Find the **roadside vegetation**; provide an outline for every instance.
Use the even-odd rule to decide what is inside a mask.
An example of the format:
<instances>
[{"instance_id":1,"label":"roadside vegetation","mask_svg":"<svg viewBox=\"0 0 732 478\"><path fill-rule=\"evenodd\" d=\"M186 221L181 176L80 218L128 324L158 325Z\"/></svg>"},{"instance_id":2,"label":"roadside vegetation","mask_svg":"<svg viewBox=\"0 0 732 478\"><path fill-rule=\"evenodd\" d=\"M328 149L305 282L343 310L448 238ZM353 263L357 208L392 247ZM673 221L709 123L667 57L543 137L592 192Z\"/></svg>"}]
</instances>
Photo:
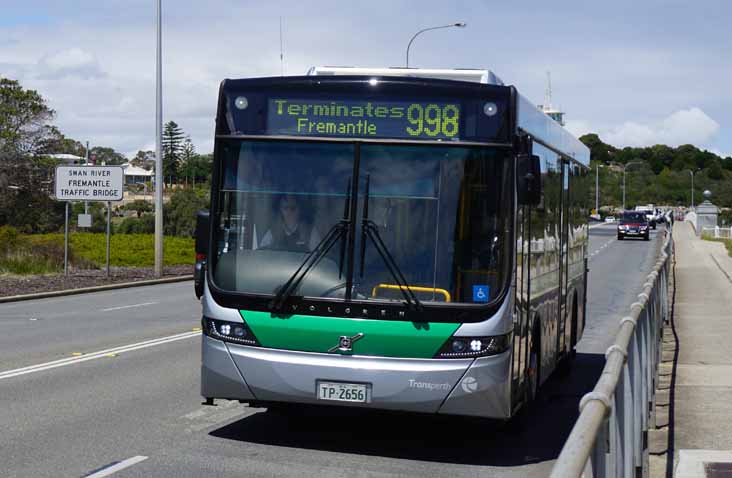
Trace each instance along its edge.
<instances>
[{"instance_id":1,"label":"roadside vegetation","mask_svg":"<svg viewBox=\"0 0 732 478\"><path fill-rule=\"evenodd\" d=\"M687 206L691 205L691 172L694 171L694 204L699 204L704 201L703 192L706 188L713 192L712 201L718 206L724 208L732 208L732 157L721 157L709 151L699 149L692 145L682 145L675 148L664 145L656 145L648 147L632 147L618 148L603 142L597 134L587 134L579 138L591 151L591 182L590 192L592 205L595 199L595 175L599 175L599 206L622 207L622 195L623 166L626 166L626 207L631 208L637 205L651 204L673 206Z\"/></svg>"},{"instance_id":2,"label":"roadside vegetation","mask_svg":"<svg viewBox=\"0 0 732 478\"><path fill-rule=\"evenodd\" d=\"M21 234L11 226L1 226L0 231L0 274L14 274L18 275L59 273L63 271L64 253L64 233L30 234ZM150 234L114 234L110 240L110 265L114 267L151 267L154 263L154 237ZM69 265L75 269L96 269L104 267L106 263L106 235L102 233L77 232L70 234L69 253ZM164 265L185 265L194 263L194 240L189 237L178 237L164 236Z\"/></svg>"},{"instance_id":3,"label":"roadside vegetation","mask_svg":"<svg viewBox=\"0 0 732 478\"><path fill-rule=\"evenodd\" d=\"M732 257L732 239L720 238L715 238L708 234L704 234L703 233L702 238L709 241L720 242L724 244L727 250L729 256Z\"/></svg>"}]
</instances>

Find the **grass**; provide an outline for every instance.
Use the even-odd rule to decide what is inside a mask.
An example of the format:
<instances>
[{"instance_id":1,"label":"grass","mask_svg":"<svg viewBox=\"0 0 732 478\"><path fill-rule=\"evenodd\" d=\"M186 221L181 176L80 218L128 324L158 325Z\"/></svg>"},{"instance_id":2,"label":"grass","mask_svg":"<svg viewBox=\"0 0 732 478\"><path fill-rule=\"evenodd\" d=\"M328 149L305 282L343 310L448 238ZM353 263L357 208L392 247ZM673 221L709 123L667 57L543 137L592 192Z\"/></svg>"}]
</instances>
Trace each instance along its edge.
<instances>
[{"instance_id":1,"label":"grass","mask_svg":"<svg viewBox=\"0 0 732 478\"><path fill-rule=\"evenodd\" d=\"M720 238L714 238L712 237L708 234L703 234L702 237L703 239L716 242L720 242L724 244L727 250L729 256L732 257L732 239Z\"/></svg>"},{"instance_id":2,"label":"grass","mask_svg":"<svg viewBox=\"0 0 732 478\"><path fill-rule=\"evenodd\" d=\"M21 275L60 272L63 268L64 251L63 247L64 239L63 234L19 235L0 249L0 273L8 273ZM110 265L116 267L152 267L154 263L154 236L150 234L117 234L111 236L110 251ZM106 235L102 233L70 233L69 260L71 266L82 269L104 268L106 262ZM189 238L165 236L164 241L164 265L177 265L194 264L194 240Z\"/></svg>"}]
</instances>

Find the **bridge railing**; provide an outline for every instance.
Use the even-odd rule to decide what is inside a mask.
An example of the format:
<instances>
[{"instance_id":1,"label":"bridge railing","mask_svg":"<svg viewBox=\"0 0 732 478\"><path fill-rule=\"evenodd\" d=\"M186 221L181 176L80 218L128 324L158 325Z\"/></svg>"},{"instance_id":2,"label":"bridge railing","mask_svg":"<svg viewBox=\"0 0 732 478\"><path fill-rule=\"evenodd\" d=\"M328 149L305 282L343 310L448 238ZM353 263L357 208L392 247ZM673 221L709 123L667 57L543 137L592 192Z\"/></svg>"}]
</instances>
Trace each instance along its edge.
<instances>
[{"instance_id":1,"label":"bridge railing","mask_svg":"<svg viewBox=\"0 0 732 478\"><path fill-rule=\"evenodd\" d=\"M551 472L551 478L566 478L645 477L648 472L648 430L654 426L655 393L662 350L663 323L669 319L669 284L674 246L670 228L659 256L636 302L631 305L630 314L620 320L620 326L613 345L606 351L606 364L593 391L585 395L580 401L580 414Z\"/></svg>"},{"instance_id":2,"label":"bridge railing","mask_svg":"<svg viewBox=\"0 0 732 478\"><path fill-rule=\"evenodd\" d=\"M732 227L727 228L717 226L713 227L702 227L702 236L708 236L714 238L725 238L727 239L732 238Z\"/></svg>"}]
</instances>

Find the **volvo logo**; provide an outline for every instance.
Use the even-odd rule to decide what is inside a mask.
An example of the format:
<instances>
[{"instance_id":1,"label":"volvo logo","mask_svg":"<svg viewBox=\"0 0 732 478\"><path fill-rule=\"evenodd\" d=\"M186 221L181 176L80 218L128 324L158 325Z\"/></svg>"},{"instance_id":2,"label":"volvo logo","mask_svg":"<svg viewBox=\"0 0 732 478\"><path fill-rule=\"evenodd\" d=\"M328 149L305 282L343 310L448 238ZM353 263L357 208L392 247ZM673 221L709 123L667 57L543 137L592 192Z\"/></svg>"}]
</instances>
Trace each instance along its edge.
<instances>
[{"instance_id":1,"label":"volvo logo","mask_svg":"<svg viewBox=\"0 0 732 478\"><path fill-rule=\"evenodd\" d=\"M352 350L353 343L361 339L364 335L364 333L359 333L351 337L347 336L340 336L338 344L332 347L327 351L330 353L337 352L351 352Z\"/></svg>"}]
</instances>

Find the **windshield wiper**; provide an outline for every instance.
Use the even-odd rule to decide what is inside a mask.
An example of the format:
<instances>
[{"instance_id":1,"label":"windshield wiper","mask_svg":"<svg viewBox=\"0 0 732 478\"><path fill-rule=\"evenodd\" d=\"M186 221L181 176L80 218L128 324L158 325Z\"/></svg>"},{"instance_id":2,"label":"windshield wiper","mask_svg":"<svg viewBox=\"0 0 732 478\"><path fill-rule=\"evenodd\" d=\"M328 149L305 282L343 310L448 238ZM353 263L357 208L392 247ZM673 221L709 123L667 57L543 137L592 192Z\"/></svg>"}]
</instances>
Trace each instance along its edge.
<instances>
[{"instance_id":1,"label":"windshield wiper","mask_svg":"<svg viewBox=\"0 0 732 478\"><path fill-rule=\"evenodd\" d=\"M364 274L364 267L367 237L371 240L401 292L409 308L417 311L421 311L423 307L421 303L409 286L406 279L381 237L377 225L369 219L368 214L369 193L370 185L370 175L366 175L365 198L362 221L362 232L360 258L360 277L363 278Z\"/></svg>"},{"instance_id":2,"label":"windshield wiper","mask_svg":"<svg viewBox=\"0 0 732 478\"><path fill-rule=\"evenodd\" d=\"M309 272L316 267L338 241L341 240L341 246L339 266L339 280L342 275L343 262L345 253L345 246L351 221L350 214L351 181L349 178L343 217L339 222L333 225L313 250L309 252L298 268L280 288L275 296L269 303L269 308L274 311L282 311L284 305L297 289Z\"/></svg>"}]
</instances>

